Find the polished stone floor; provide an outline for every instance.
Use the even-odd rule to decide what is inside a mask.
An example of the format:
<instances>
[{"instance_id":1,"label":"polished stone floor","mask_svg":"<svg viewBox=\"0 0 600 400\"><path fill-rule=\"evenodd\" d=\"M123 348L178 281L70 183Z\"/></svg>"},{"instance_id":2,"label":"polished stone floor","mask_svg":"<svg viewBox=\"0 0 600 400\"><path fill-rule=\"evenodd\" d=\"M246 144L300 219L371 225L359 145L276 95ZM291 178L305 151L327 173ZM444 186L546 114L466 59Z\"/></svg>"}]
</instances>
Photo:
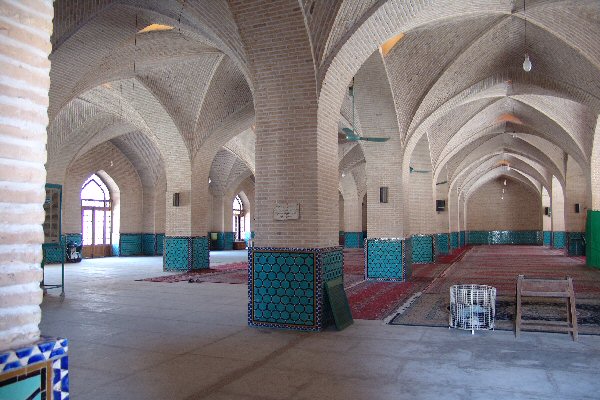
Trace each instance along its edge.
<instances>
[{"instance_id":1,"label":"polished stone floor","mask_svg":"<svg viewBox=\"0 0 600 400\"><path fill-rule=\"evenodd\" d=\"M66 337L70 340L69 353L72 398L76 400L99 399L352 399L600 399L600 336L580 336L579 342L573 342L565 334L525 333L517 341L511 332L501 331L475 333L438 328L383 325L380 321L359 321L342 332L331 330L319 334L249 328L247 324L247 290L246 285L138 282L134 280L163 274L161 257L134 257L89 260L66 266L66 296L62 300L54 289L43 298L42 334ZM244 260L246 252L211 252L213 264ZM47 266L46 283L53 283L60 275L59 267Z\"/></svg>"}]
</instances>

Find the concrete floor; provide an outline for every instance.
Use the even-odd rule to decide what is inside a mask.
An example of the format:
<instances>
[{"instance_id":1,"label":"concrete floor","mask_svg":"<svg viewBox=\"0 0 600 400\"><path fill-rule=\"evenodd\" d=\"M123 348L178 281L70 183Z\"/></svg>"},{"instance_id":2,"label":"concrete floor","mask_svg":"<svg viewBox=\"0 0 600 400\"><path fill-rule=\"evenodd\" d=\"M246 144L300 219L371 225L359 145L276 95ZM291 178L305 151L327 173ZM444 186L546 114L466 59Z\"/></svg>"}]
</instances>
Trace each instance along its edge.
<instances>
[{"instance_id":1,"label":"concrete floor","mask_svg":"<svg viewBox=\"0 0 600 400\"><path fill-rule=\"evenodd\" d=\"M43 318L41 328L43 334L66 337L70 340L69 353L72 398L78 400L105 398L118 399L370 399L600 399L600 381L596 373L600 368L600 336L582 336L576 344L565 334L525 333L516 341L512 333L503 331L470 333L442 328L387 326L378 321L359 320L342 332L331 330L317 334L249 328L246 321L247 289L245 285L135 282L135 279L163 275L161 257L137 257L88 260L66 266L66 297L62 301L56 290L51 290L42 303ZM212 263L232 262L245 259L246 252L211 252ZM46 280L49 284L59 278L59 267L47 265Z\"/></svg>"}]
</instances>

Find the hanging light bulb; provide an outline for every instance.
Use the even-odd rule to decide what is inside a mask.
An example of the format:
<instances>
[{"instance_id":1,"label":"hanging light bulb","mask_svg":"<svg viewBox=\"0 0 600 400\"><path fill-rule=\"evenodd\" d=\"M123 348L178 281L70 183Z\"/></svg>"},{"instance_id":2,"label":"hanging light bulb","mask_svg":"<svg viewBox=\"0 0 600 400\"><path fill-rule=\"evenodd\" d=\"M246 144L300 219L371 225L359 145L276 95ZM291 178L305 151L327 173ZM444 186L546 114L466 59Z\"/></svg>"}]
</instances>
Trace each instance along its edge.
<instances>
[{"instance_id":1,"label":"hanging light bulb","mask_svg":"<svg viewBox=\"0 0 600 400\"><path fill-rule=\"evenodd\" d=\"M504 186L508 185L507 184L507 180L505 178L504 180Z\"/></svg>"},{"instance_id":2,"label":"hanging light bulb","mask_svg":"<svg viewBox=\"0 0 600 400\"><path fill-rule=\"evenodd\" d=\"M505 193L505 189L503 187L502 191L503 195Z\"/></svg>"},{"instance_id":3,"label":"hanging light bulb","mask_svg":"<svg viewBox=\"0 0 600 400\"><path fill-rule=\"evenodd\" d=\"M530 72L532 68L532 64L531 62L528 54L526 54L525 57L525 59L523 63L523 68L526 72Z\"/></svg>"},{"instance_id":4,"label":"hanging light bulb","mask_svg":"<svg viewBox=\"0 0 600 400\"><path fill-rule=\"evenodd\" d=\"M526 8L526 0L524 0L523 4L524 24L524 39L525 49L527 49L527 40L526 35L527 29ZM532 68L532 64L530 60L529 56L527 52L525 52L525 58L523 64L523 68L526 72L530 72Z\"/></svg>"}]
</instances>

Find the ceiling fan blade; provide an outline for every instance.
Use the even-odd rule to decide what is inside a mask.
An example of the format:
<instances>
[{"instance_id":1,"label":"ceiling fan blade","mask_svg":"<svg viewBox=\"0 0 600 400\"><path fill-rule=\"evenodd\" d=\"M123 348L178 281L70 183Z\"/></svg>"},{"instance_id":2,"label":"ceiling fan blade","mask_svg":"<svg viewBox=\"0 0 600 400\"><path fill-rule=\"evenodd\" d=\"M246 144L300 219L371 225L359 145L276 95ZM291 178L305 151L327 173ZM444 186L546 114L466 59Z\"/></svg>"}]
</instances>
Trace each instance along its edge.
<instances>
[{"instance_id":1,"label":"ceiling fan blade","mask_svg":"<svg viewBox=\"0 0 600 400\"><path fill-rule=\"evenodd\" d=\"M360 136L359 136L355 133L353 129L347 128L343 128L342 131L346 136L346 139L350 141L355 141L360 140Z\"/></svg>"},{"instance_id":2,"label":"ceiling fan blade","mask_svg":"<svg viewBox=\"0 0 600 400\"><path fill-rule=\"evenodd\" d=\"M414 169L411 165L409 168L409 173L429 173L432 171L428 170L420 170Z\"/></svg>"},{"instance_id":3,"label":"ceiling fan blade","mask_svg":"<svg viewBox=\"0 0 600 400\"><path fill-rule=\"evenodd\" d=\"M389 140L391 138L387 137L359 137L359 140L362 140L374 142L385 142Z\"/></svg>"}]
</instances>

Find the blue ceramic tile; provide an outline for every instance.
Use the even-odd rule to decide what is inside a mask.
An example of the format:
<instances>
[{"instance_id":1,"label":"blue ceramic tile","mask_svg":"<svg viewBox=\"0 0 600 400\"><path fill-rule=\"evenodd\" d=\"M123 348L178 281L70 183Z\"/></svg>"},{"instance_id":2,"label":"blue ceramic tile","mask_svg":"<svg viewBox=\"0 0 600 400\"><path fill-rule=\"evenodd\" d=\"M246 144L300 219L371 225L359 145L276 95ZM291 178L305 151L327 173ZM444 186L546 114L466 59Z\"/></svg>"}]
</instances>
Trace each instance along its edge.
<instances>
[{"instance_id":1,"label":"blue ceramic tile","mask_svg":"<svg viewBox=\"0 0 600 400\"><path fill-rule=\"evenodd\" d=\"M119 256L137 256L142 255L142 234L133 233L120 233L119 250Z\"/></svg>"},{"instance_id":2,"label":"blue ceramic tile","mask_svg":"<svg viewBox=\"0 0 600 400\"><path fill-rule=\"evenodd\" d=\"M370 238L366 240L365 257L365 279L387 280L394 281L401 281L405 279L405 264L406 254L404 254L404 244L405 240L401 239L390 239Z\"/></svg>"},{"instance_id":3,"label":"blue ceramic tile","mask_svg":"<svg viewBox=\"0 0 600 400\"><path fill-rule=\"evenodd\" d=\"M430 263L434 262L434 255L433 251L434 247L434 240L432 235L415 235L411 237L412 253L412 263L420 264L425 263Z\"/></svg>"},{"instance_id":4,"label":"blue ceramic tile","mask_svg":"<svg viewBox=\"0 0 600 400\"><path fill-rule=\"evenodd\" d=\"M557 231L553 232L553 247L559 249L565 248L566 242L566 233L563 231Z\"/></svg>"},{"instance_id":5,"label":"blue ceramic tile","mask_svg":"<svg viewBox=\"0 0 600 400\"><path fill-rule=\"evenodd\" d=\"M344 247L347 248L363 248L363 232L345 232L344 235Z\"/></svg>"}]
</instances>

